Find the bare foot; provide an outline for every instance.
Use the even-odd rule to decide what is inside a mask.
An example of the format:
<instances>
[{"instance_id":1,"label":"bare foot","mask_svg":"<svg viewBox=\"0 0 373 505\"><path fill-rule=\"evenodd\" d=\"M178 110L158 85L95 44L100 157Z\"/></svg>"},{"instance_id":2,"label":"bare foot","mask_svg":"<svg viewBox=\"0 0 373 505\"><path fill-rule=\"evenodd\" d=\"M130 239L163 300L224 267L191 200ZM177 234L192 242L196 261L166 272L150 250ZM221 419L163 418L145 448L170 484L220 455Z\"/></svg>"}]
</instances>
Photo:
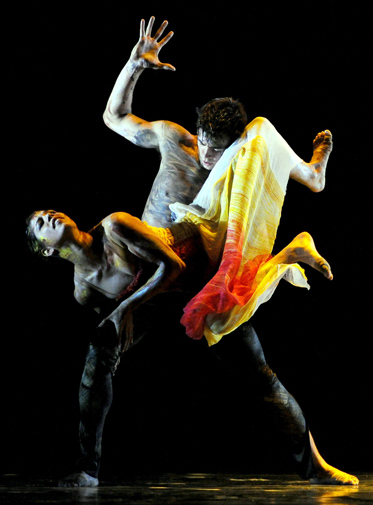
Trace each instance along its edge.
<instances>
[{"instance_id":1,"label":"bare foot","mask_svg":"<svg viewBox=\"0 0 373 505\"><path fill-rule=\"evenodd\" d=\"M328 160L333 148L332 133L328 130L318 133L313 142L313 154L310 162L309 163L302 161L296 166L296 170L291 173L291 177L301 183L306 185L312 192L319 192L323 190L325 186L326 171Z\"/></svg>"},{"instance_id":2,"label":"bare foot","mask_svg":"<svg viewBox=\"0 0 373 505\"><path fill-rule=\"evenodd\" d=\"M99 483L98 479L93 477L83 471L81 472L74 473L66 477L58 482L58 487L98 487Z\"/></svg>"},{"instance_id":3,"label":"bare foot","mask_svg":"<svg viewBox=\"0 0 373 505\"><path fill-rule=\"evenodd\" d=\"M354 486L359 485L359 479L356 477L339 470L326 463L324 468L318 472L318 476L310 479L310 484L323 485L349 485Z\"/></svg>"},{"instance_id":4,"label":"bare foot","mask_svg":"<svg viewBox=\"0 0 373 505\"><path fill-rule=\"evenodd\" d=\"M317 476L310 479L311 484L326 485L358 485L360 480L356 477L339 470L326 463L324 459L321 456L316 446L311 433L309 433L312 455L315 471L316 469Z\"/></svg>"},{"instance_id":5,"label":"bare foot","mask_svg":"<svg viewBox=\"0 0 373 505\"><path fill-rule=\"evenodd\" d=\"M317 251L312 236L307 232L302 232L293 239L291 243L287 246L277 255L272 259L278 262L288 264L300 262L307 264L321 273L329 280L333 280L333 275L329 264Z\"/></svg>"},{"instance_id":6,"label":"bare foot","mask_svg":"<svg viewBox=\"0 0 373 505\"><path fill-rule=\"evenodd\" d=\"M332 134L331 134L330 130L326 130L317 134L313 142L313 155L310 163L317 163L326 164L328 160L330 154L333 148Z\"/></svg>"}]
</instances>

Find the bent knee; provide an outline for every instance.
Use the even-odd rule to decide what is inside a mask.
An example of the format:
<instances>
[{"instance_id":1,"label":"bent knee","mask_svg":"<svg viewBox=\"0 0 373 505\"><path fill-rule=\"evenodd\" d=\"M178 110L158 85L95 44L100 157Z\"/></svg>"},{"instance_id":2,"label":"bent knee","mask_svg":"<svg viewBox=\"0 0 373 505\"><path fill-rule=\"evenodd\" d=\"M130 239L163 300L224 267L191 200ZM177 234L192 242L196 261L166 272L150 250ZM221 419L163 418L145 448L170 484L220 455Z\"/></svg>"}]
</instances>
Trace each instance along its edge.
<instances>
[{"instance_id":1,"label":"bent knee","mask_svg":"<svg viewBox=\"0 0 373 505\"><path fill-rule=\"evenodd\" d=\"M270 393L275 387L277 383L279 383L277 376L268 365L264 365L257 368L255 372L255 381L259 389L260 393L266 395Z\"/></svg>"},{"instance_id":2,"label":"bent knee","mask_svg":"<svg viewBox=\"0 0 373 505\"><path fill-rule=\"evenodd\" d=\"M270 121L265 117L261 116L256 116L258 117L254 118L250 124L251 127L255 126L259 126L263 127L263 126L270 129L274 129L274 127Z\"/></svg>"}]
</instances>

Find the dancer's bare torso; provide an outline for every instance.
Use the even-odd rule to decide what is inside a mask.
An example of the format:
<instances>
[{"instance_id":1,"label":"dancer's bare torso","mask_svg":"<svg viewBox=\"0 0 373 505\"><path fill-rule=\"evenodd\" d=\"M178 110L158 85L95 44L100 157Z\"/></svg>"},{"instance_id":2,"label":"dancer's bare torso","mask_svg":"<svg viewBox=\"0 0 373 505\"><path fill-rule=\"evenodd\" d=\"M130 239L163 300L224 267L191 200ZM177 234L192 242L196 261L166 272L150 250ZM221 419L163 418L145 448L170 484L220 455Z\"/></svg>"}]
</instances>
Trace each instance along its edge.
<instances>
[{"instance_id":1,"label":"dancer's bare torso","mask_svg":"<svg viewBox=\"0 0 373 505\"><path fill-rule=\"evenodd\" d=\"M139 255L130 251L127 245L123 242L119 243L117 234L113 233L110 223L110 217L103 220L100 224L91 231L101 255L101 260L95 269L82 269L75 266L74 283L74 295L76 299L80 304L93 308L96 312L101 313L111 309L129 288L138 275L140 268L147 266L149 272L154 270L154 266L141 259ZM126 230L125 224L121 223L122 231ZM140 255L140 245L139 250Z\"/></svg>"},{"instance_id":2,"label":"dancer's bare torso","mask_svg":"<svg viewBox=\"0 0 373 505\"><path fill-rule=\"evenodd\" d=\"M159 150L161 157L160 168L156 176L142 215L142 220L153 226L168 227L173 222L169 205L175 201L187 204L191 203L209 175L209 171L200 166L199 161L197 142L197 136L191 134L181 126L163 120L158 127ZM140 132L135 140L136 145L145 145Z\"/></svg>"}]
</instances>

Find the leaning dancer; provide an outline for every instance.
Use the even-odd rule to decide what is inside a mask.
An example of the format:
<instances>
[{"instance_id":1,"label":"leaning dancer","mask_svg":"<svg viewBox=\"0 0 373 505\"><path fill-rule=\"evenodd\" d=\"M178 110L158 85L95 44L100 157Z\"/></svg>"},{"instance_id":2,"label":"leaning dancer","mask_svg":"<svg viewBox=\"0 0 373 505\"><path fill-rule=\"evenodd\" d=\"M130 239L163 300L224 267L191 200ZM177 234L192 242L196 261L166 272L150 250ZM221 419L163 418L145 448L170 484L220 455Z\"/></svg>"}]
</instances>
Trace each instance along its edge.
<instances>
[{"instance_id":1,"label":"leaning dancer","mask_svg":"<svg viewBox=\"0 0 373 505\"><path fill-rule=\"evenodd\" d=\"M157 295L170 291L198 289L202 272L200 263L194 259L200 256L198 230L188 222L166 229L151 227L129 214L122 212L111 214L88 232L81 231L73 220L63 213L52 210L34 212L28 219L26 233L31 251L45 257L57 256L74 264L74 297L81 304L92 308L104 318L99 327L115 326L118 344L122 350L126 350L133 345L132 314L141 306ZM312 238L306 231L294 238L292 242L268 262L270 268L276 268L283 263L287 269L299 268L296 262L301 261L323 274L328 280L333 277L329 264L317 251ZM192 266L187 268L188 263Z\"/></svg>"},{"instance_id":2,"label":"leaning dancer","mask_svg":"<svg viewBox=\"0 0 373 505\"><path fill-rule=\"evenodd\" d=\"M101 436L97 436L96 432L102 433L105 418L112 401L112 376L119 362L121 353L142 338L132 327L133 316L137 309L159 293L181 289L191 292L199 289L202 272L199 267L201 258L197 231L187 223L177 225L170 230L152 228L126 213L111 214L88 232L81 231L73 220L64 214L50 210L34 212L28 220L27 234L31 251L46 257L56 256L74 264L74 296L79 303L96 311L103 319L97 334L90 345L87 355L87 362L81 383L82 417L81 439L84 457L81 463L86 468L70 476L71 485L98 486L98 478L86 471L97 472L101 449ZM328 279L333 275L328 264L318 253L309 234L302 234L278 255L278 260L286 262L291 266L298 259L318 270ZM92 441L91 430L95 421L91 407L92 403L100 414L101 419ZM103 369L100 383L95 382L91 367L100 358L98 367ZM175 252L182 251L184 260ZM272 261L276 264L276 256Z\"/></svg>"}]
</instances>

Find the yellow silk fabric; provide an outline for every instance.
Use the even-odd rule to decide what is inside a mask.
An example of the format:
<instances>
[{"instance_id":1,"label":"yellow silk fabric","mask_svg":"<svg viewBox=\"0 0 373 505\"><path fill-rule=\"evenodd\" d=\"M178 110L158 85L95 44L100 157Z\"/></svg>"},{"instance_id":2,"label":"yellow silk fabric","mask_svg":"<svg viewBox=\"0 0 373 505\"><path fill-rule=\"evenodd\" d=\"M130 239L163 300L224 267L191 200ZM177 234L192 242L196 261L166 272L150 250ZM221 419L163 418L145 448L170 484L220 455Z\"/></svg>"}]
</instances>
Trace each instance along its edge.
<instances>
[{"instance_id":1,"label":"yellow silk fabric","mask_svg":"<svg viewBox=\"0 0 373 505\"><path fill-rule=\"evenodd\" d=\"M191 222L198 227L206 251L212 263L217 264L223 258L222 264L234 262L237 266L234 274L240 279L249 262L261 255L271 255L281 215L285 192L279 183L272 168L272 161L264 138L258 135L242 147L224 174L214 185L212 189L213 194L210 207L205 214L199 215L189 211L181 220L185 222ZM281 278L285 279L295 285L309 288L303 269L299 265L277 264L275 258L260 265L254 279L248 287L248 292L254 285L254 294L241 306L241 301L224 313L209 312L205 320L204 334L210 346L216 343L225 335L231 332L244 322L250 319L258 307L271 297ZM207 287L207 291L215 292L229 290L234 294L234 278L225 279L223 272L223 277L215 276ZM193 324L193 312L198 313L199 294L187 305L182 322L187 326Z\"/></svg>"}]
</instances>

